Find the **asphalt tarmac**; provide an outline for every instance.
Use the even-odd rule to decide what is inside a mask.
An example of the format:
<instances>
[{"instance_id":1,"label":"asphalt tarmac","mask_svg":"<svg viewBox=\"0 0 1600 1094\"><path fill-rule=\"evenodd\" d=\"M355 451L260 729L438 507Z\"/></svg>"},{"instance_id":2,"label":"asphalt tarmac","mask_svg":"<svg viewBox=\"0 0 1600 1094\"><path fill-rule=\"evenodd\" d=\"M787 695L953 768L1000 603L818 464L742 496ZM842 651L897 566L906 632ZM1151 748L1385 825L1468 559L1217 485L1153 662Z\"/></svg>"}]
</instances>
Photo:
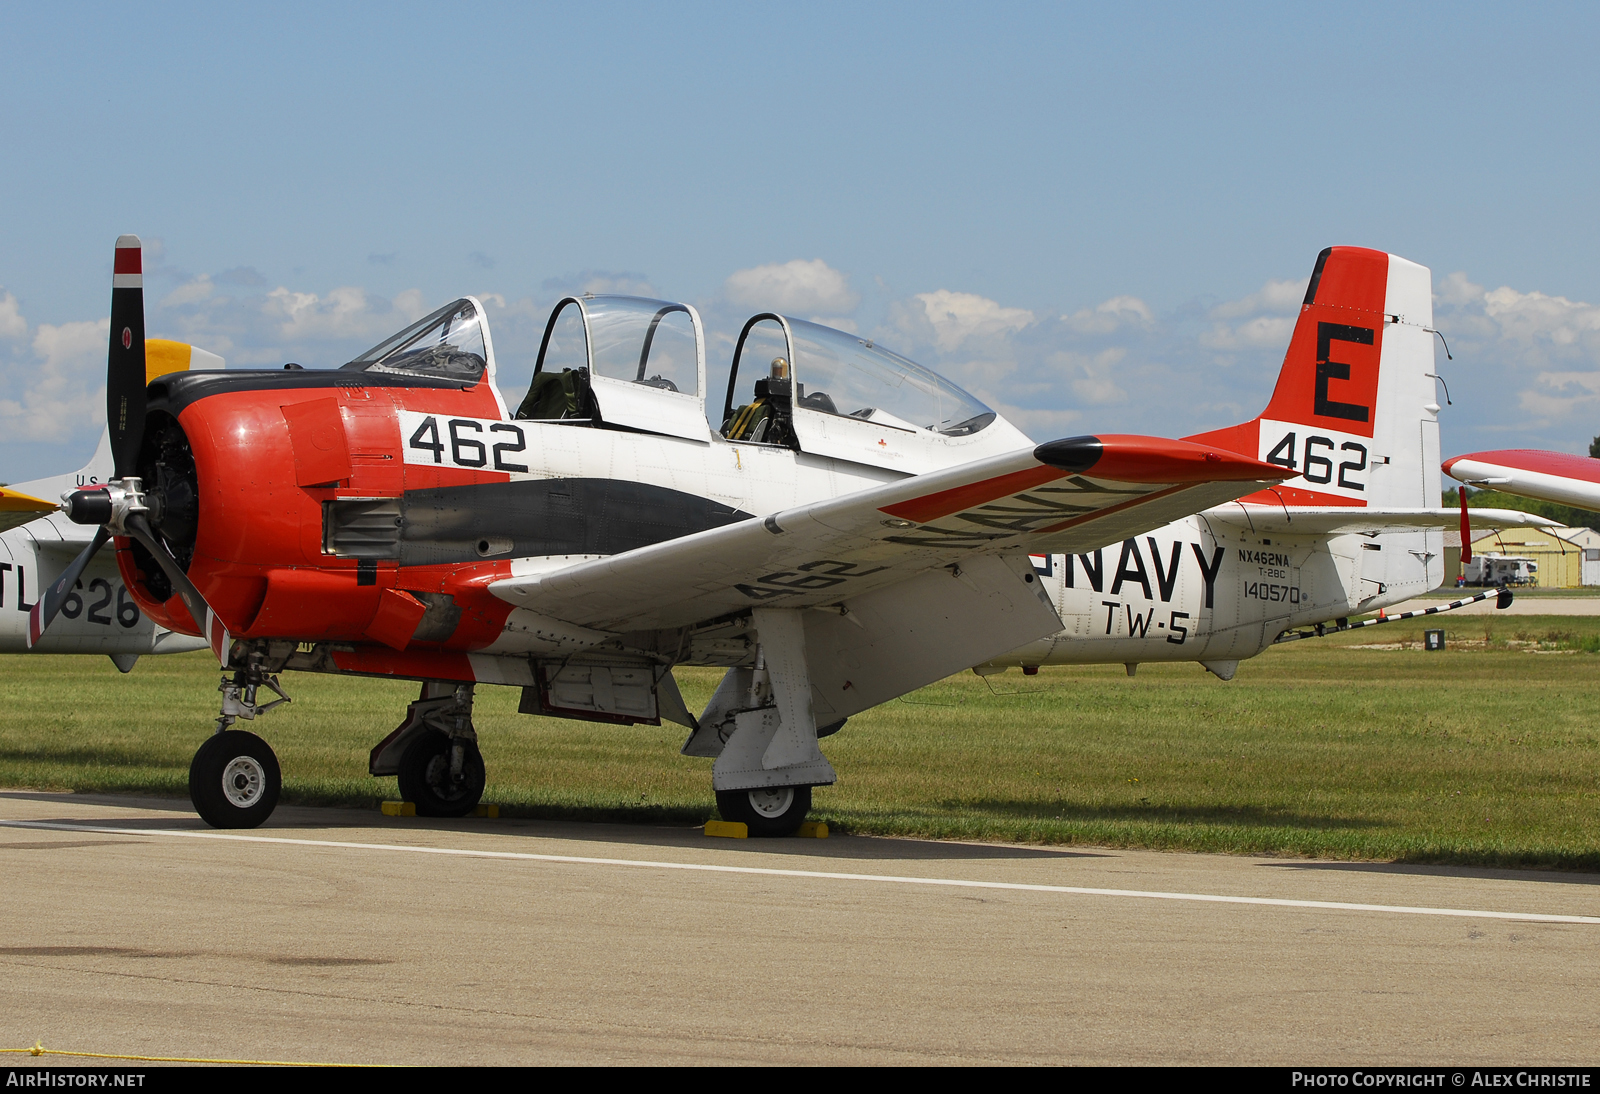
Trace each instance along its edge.
<instances>
[{"instance_id":1,"label":"asphalt tarmac","mask_svg":"<svg viewBox=\"0 0 1600 1094\"><path fill-rule=\"evenodd\" d=\"M484 1064L713 1063L1593 1064L1600 1056L1600 876L842 837L771 841L710 839L696 830L507 820L434 821L339 809L280 808L268 827L238 834L208 830L181 802L5 791L0 794L0 1044L140 1055L351 1063Z\"/></svg>"}]
</instances>

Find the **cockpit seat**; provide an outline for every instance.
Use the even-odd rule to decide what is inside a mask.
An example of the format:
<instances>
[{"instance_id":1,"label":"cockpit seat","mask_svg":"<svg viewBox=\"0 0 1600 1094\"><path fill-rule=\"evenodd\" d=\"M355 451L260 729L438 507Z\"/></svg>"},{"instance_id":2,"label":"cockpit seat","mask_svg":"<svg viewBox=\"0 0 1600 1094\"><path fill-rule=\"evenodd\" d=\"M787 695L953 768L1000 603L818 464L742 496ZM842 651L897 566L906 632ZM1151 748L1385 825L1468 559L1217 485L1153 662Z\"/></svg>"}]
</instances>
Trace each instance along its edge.
<instances>
[{"instance_id":1,"label":"cockpit seat","mask_svg":"<svg viewBox=\"0 0 1600 1094\"><path fill-rule=\"evenodd\" d=\"M722 433L728 440L758 442L764 441L774 415L774 408L770 399L762 397L747 405L740 407L723 426Z\"/></svg>"},{"instance_id":2,"label":"cockpit seat","mask_svg":"<svg viewBox=\"0 0 1600 1094\"><path fill-rule=\"evenodd\" d=\"M564 369L560 372L540 372L534 377L528 393L515 414L515 419L534 420L590 419L595 418L592 394L586 370Z\"/></svg>"}]
</instances>

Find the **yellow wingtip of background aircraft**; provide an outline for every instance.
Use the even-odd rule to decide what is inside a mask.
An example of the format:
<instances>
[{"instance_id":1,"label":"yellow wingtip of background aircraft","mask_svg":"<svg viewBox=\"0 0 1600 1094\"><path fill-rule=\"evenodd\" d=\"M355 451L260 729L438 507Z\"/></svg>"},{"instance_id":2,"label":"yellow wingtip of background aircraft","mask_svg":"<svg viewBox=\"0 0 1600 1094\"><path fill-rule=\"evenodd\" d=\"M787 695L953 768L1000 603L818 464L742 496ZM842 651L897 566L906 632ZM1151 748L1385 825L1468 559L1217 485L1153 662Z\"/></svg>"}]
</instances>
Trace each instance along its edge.
<instances>
[{"instance_id":1,"label":"yellow wingtip of background aircraft","mask_svg":"<svg viewBox=\"0 0 1600 1094\"><path fill-rule=\"evenodd\" d=\"M162 339L145 339L146 384L165 374L189 370L221 370L225 365L224 358L185 343Z\"/></svg>"},{"instance_id":2,"label":"yellow wingtip of background aircraft","mask_svg":"<svg viewBox=\"0 0 1600 1094\"><path fill-rule=\"evenodd\" d=\"M46 512L58 509L57 503L44 500L16 490L0 487L0 513L21 512Z\"/></svg>"}]
</instances>

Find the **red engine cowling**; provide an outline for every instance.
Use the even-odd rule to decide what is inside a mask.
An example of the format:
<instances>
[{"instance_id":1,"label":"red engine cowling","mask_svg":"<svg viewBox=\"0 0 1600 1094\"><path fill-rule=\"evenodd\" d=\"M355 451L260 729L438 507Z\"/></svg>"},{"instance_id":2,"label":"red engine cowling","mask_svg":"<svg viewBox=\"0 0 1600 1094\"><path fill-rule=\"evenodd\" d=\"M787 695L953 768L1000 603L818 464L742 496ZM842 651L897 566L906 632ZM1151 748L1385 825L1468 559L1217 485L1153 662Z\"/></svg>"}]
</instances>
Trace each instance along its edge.
<instances>
[{"instance_id":1,"label":"red engine cowling","mask_svg":"<svg viewBox=\"0 0 1600 1094\"><path fill-rule=\"evenodd\" d=\"M154 527L235 637L381 644L397 649L467 650L484 647L498 635L511 608L486 592L487 582L509 575L509 562L477 560L402 566L398 553L330 547L324 519L332 504L367 498L381 523L387 502L409 491L507 481L506 473L405 463L397 411L404 409L455 417L498 418L502 412L489 385L418 381L409 377L308 371L177 374L151 384L149 418L139 464ZM162 626L194 635L200 631L149 554L127 539L116 540L119 567L141 608ZM446 603L449 629L418 627L428 611Z\"/></svg>"}]
</instances>

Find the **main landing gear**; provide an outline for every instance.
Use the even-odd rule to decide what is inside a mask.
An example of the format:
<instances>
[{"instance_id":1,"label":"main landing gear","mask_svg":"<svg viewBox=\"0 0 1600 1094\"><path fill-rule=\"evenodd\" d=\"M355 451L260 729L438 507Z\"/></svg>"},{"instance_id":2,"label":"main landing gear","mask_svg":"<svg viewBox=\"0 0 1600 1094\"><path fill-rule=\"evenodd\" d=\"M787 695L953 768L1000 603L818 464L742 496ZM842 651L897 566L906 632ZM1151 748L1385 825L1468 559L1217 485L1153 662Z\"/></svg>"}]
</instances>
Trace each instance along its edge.
<instances>
[{"instance_id":1,"label":"main landing gear","mask_svg":"<svg viewBox=\"0 0 1600 1094\"><path fill-rule=\"evenodd\" d=\"M402 799L414 803L418 816L457 817L473 812L485 789L486 772L471 719L474 685L442 681L424 682L419 699L409 706L405 720L370 752L369 770L374 776L397 775Z\"/></svg>"},{"instance_id":2,"label":"main landing gear","mask_svg":"<svg viewBox=\"0 0 1600 1094\"><path fill-rule=\"evenodd\" d=\"M471 812L479 802L486 784L486 771L483 759L475 741L461 737L452 738L445 733L430 729L416 736L402 753L397 774L401 799L415 803L417 815L437 817L459 817Z\"/></svg>"},{"instance_id":3,"label":"main landing gear","mask_svg":"<svg viewBox=\"0 0 1600 1094\"><path fill-rule=\"evenodd\" d=\"M812 807L812 787L836 782L835 772L819 749L818 739L840 729L847 718L833 717L818 727L805 657L804 630L799 610L753 609L752 622L760 638L753 665L730 668L681 750L684 755L715 757L711 779L722 819L746 824L750 837L781 837L796 834Z\"/></svg>"},{"instance_id":4,"label":"main landing gear","mask_svg":"<svg viewBox=\"0 0 1600 1094\"><path fill-rule=\"evenodd\" d=\"M746 823L751 837L781 837L793 835L800 827L812 807L812 788L807 786L716 791L718 810L724 820Z\"/></svg>"}]
</instances>

